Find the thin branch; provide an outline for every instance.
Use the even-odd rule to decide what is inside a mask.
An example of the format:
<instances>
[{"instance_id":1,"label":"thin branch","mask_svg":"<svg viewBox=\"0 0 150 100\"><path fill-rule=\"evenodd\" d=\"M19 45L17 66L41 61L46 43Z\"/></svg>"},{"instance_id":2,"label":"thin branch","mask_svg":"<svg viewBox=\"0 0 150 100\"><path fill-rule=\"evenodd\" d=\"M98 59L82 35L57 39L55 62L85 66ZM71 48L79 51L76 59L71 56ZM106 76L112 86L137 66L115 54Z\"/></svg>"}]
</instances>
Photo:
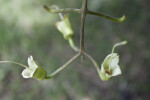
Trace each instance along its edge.
<instances>
[{"instance_id":1,"label":"thin branch","mask_svg":"<svg viewBox=\"0 0 150 100\"><path fill-rule=\"evenodd\" d=\"M17 62L11 61L0 61L0 63L10 63L18 65L23 67L32 71L32 69L27 66Z\"/></svg>"},{"instance_id":2,"label":"thin branch","mask_svg":"<svg viewBox=\"0 0 150 100\"><path fill-rule=\"evenodd\" d=\"M99 67L98 63L95 61L93 57L88 54L89 53L84 52L84 56L85 54L92 62L97 70L100 70Z\"/></svg>"},{"instance_id":3,"label":"thin branch","mask_svg":"<svg viewBox=\"0 0 150 100\"><path fill-rule=\"evenodd\" d=\"M87 15L88 14L99 16L107 19L112 21L120 23L121 22L125 21L126 17L124 14L121 18L119 18L111 17L111 16L104 14L91 11L87 11Z\"/></svg>"},{"instance_id":4,"label":"thin branch","mask_svg":"<svg viewBox=\"0 0 150 100\"><path fill-rule=\"evenodd\" d=\"M74 8L70 8L58 9L50 9L47 5L43 5L43 8L49 12L52 13L63 13L72 12L81 13L81 10L79 9Z\"/></svg>"},{"instance_id":5,"label":"thin branch","mask_svg":"<svg viewBox=\"0 0 150 100\"><path fill-rule=\"evenodd\" d=\"M51 78L57 74L68 66L79 57L81 56L81 53L79 53L77 54L66 63L58 69L51 74L49 75L51 76L47 76L46 79L50 79Z\"/></svg>"},{"instance_id":6,"label":"thin branch","mask_svg":"<svg viewBox=\"0 0 150 100\"><path fill-rule=\"evenodd\" d=\"M117 46L119 46L127 44L127 41L126 40L118 43L117 43L113 46L111 54L112 54Z\"/></svg>"}]
</instances>

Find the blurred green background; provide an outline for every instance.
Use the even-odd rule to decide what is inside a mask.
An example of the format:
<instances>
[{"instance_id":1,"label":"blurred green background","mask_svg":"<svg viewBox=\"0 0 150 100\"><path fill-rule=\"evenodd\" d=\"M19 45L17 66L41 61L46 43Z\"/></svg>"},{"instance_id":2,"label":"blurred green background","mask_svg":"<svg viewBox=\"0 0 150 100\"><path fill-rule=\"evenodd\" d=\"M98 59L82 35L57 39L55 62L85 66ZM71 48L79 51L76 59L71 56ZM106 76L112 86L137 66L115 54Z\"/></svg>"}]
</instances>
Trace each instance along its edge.
<instances>
[{"instance_id":1,"label":"blurred green background","mask_svg":"<svg viewBox=\"0 0 150 100\"><path fill-rule=\"evenodd\" d=\"M119 17L126 13L127 19L124 23L115 23L105 19L96 16L88 15L86 19L85 34L85 43L86 51L93 56L100 65L104 59L111 51L113 44L124 40L128 40L128 45L123 46L116 49L120 56L120 64L122 71L122 75L112 78L109 82L104 82L99 79L97 72L91 62L86 57L83 63L80 58L72 64L66 69L50 80L38 81L34 79L25 79L21 77L22 67L11 64L0 64L0 100L150 100L149 90L150 92L150 51L150 0L88 0L88 6L90 10L101 12L114 16ZM27 57L31 55L40 63L43 68L47 70L49 74L61 66L76 54L70 47L67 42L56 28L54 24L55 22L60 20L58 14L51 14L45 11L42 6L44 4L50 5L55 4L62 8L80 8L83 0L39 0L41 1L33 0L0 0L0 60L10 60L19 62L27 65ZM70 13L70 19L75 33L74 40L78 47L79 45L80 14Z\"/></svg>"}]
</instances>

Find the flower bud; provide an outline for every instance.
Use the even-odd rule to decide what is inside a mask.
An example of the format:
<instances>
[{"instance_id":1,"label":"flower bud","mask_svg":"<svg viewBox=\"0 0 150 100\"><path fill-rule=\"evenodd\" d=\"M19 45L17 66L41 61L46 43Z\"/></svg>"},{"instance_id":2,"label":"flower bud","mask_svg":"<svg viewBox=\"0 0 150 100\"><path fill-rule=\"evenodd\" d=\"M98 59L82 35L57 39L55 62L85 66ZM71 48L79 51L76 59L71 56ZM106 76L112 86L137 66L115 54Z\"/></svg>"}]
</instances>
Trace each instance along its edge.
<instances>
[{"instance_id":1,"label":"flower bud","mask_svg":"<svg viewBox=\"0 0 150 100\"><path fill-rule=\"evenodd\" d=\"M74 34L69 20L69 14L67 14L63 17L62 21L56 23L56 26L59 31L63 34L64 38L68 40L70 38L72 38L73 34Z\"/></svg>"}]
</instances>

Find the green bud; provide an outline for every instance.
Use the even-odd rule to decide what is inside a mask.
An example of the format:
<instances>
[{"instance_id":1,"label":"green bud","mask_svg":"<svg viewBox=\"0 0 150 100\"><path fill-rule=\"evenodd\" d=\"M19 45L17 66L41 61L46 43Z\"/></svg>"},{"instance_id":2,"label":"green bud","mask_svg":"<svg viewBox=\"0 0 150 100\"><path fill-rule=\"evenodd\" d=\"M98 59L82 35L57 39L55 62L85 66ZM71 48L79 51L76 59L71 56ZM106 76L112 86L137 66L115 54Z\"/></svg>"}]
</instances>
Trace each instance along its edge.
<instances>
[{"instance_id":1,"label":"green bud","mask_svg":"<svg viewBox=\"0 0 150 100\"><path fill-rule=\"evenodd\" d=\"M69 38L73 38L71 37L75 34L74 33L72 29L72 27L69 20L69 14L67 14L63 17L62 21L56 23L56 26L59 31L63 34L64 38L68 40Z\"/></svg>"}]
</instances>

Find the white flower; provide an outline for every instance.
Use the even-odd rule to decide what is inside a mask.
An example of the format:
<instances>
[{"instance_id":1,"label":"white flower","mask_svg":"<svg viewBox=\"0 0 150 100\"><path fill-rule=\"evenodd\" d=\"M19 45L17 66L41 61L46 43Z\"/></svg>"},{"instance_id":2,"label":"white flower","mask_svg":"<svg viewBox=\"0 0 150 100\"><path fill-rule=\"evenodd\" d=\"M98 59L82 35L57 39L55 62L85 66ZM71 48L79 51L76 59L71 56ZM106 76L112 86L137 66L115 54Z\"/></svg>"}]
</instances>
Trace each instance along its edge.
<instances>
[{"instance_id":1,"label":"white flower","mask_svg":"<svg viewBox=\"0 0 150 100\"><path fill-rule=\"evenodd\" d=\"M121 74L121 70L118 64L119 60L119 57L117 53L111 53L113 54L109 54L104 60L101 66L101 70L99 71L99 75L102 80L105 81L109 80L112 76L116 76Z\"/></svg>"},{"instance_id":2,"label":"white flower","mask_svg":"<svg viewBox=\"0 0 150 100\"><path fill-rule=\"evenodd\" d=\"M45 70L37 64L38 63L34 61L32 56L31 55L28 59L28 63L29 67L23 70L22 75L24 78L34 78L38 80L40 80L45 79L45 78L47 74Z\"/></svg>"},{"instance_id":3,"label":"white flower","mask_svg":"<svg viewBox=\"0 0 150 100\"><path fill-rule=\"evenodd\" d=\"M69 14L67 14L63 17L62 21L57 22L56 25L57 29L63 34L64 38L68 40L70 38L72 38L73 34L74 34L72 28L72 27L69 20Z\"/></svg>"}]
</instances>

